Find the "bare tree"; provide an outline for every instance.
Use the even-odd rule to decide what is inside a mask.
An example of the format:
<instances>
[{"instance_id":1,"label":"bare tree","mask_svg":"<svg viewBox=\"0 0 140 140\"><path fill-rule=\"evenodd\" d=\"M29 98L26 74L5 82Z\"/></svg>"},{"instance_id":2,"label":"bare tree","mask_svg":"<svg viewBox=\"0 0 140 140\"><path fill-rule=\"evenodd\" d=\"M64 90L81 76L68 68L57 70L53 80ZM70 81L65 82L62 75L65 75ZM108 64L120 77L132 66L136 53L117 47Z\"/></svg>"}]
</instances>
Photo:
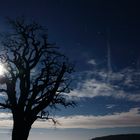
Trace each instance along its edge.
<instances>
[{"instance_id":1,"label":"bare tree","mask_svg":"<svg viewBox=\"0 0 140 140\"><path fill-rule=\"evenodd\" d=\"M66 107L69 106L73 106L74 102L67 100L66 95L70 90L69 83L70 85L70 75L73 70L73 66L69 63L67 58L63 54L58 53L58 49L56 49L55 45L48 43L47 34L45 29L41 26L33 22L29 23L20 17L15 20L9 20L10 25L12 25L12 30L6 36L2 43L4 48L0 56L1 63L6 66L6 71L4 75L0 77L1 90L0 90L3 100L0 100L0 107L11 110L13 117L13 121L12 140L27 140L33 123L38 119L52 119L55 124L55 119L51 117L49 110L50 107L56 107L60 104Z\"/></svg>"}]
</instances>

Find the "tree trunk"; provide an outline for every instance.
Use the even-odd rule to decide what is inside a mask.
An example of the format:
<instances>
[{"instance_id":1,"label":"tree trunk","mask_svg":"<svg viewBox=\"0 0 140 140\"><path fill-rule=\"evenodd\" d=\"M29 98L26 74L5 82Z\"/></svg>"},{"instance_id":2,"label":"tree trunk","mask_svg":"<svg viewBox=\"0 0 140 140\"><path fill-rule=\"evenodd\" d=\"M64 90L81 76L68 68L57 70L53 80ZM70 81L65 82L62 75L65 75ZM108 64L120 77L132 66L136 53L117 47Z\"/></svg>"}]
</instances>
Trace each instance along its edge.
<instances>
[{"instance_id":1,"label":"tree trunk","mask_svg":"<svg viewBox=\"0 0 140 140\"><path fill-rule=\"evenodd\" d=\"M28 138L31 127L32 126L28 124L24 121L14 120L13 128L12 133L12 140L27 140Z\"/></svg>"}]
</instances>

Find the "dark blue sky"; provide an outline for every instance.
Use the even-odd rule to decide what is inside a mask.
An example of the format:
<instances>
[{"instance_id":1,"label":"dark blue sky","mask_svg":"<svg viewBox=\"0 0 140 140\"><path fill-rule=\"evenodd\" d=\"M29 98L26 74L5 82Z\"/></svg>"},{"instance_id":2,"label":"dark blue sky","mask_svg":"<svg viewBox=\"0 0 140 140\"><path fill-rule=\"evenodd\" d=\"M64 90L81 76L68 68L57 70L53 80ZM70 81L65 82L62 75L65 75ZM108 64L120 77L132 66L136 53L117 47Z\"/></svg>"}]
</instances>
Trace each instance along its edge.
<instances>
[{"instance_id":1,"label":"dark blue sky","mask_svg":"<svg viewBox=\"0 0 140 140\"><path fill-rule=\"evenodd\" d=\"M115 67L123 67L129 65L135 64L138 59L139 54L140 34L139 35L140 29L139 27L140 23L139 12L140 14L139 5L139 1L135 0L134 1L120 0L106 0L108 1L100 0L78 0L74 1L66 0L43 0L39 1L29 0L14 0L10 1L6 0L2 2L0 7L1 11L0 15L1 17L1 21L4 21L4 17L8 16L13 17L21 16L22 15L30 19L33 19L42 24L48 28L49 36L50 40L57 43L66 53L69 53L70 57L77 61L82 61L82 64L89 59L95 58L100 60L105 59L106 55L106 43L107 33L109 29L110 35L110 40L114 65L118 65Z\"/></svg>"},{"instance_id":2,"label":"dark blue sky","mask_svg":"<svg viewBox=\"0 0 140 140\"><path fill-rule=\"evenodd\" d=\"M4 0L0 5L0 32L7 31L7 26L5 18L6 17L14 18L21 15L30 20L34 20L48 28L49 40L59 46L61 51L67 55L70 59L70 60L75 62L76 66L75 65L76 72L74 75L75 83L74 90L70 93L70 97L78 102L78 107L69 109L65 109L60 112L58 111L55 113L60 116L70 116L74 119L73 122L77 121L77 126L83 129L108 128L122 127L122 129L117 129L118 134L125 131L121 130L131 127L135 127L136 132L140 130L140 117L139 113L140 107L140 7L139 9L140 3L138 0ZM107 41L109 41L110 49L110 55L107 46ZM86 120L86 119L91 120L91 125ZM78 122L83 123L83 125L79 125ZM75 115L80 119L75 119ZM127 115L129 119L124 119ZM106 125L101 121L106 121ZM100 116L98 119L94 116ZM111 68L109 68L108 63L110 64ZM70 125L72 128L76 126ZM111 118L110 122L108 118ZM125 122L122 125L121 122Z\"/></svg>"}]
</instances>

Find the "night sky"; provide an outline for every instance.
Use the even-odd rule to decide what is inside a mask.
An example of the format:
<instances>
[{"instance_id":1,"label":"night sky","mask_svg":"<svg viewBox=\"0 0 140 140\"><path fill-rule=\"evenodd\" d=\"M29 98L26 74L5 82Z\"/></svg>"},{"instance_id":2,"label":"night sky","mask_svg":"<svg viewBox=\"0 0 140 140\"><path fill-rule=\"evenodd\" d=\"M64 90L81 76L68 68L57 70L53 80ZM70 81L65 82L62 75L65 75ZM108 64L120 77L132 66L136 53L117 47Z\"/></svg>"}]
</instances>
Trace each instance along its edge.
<instances>
[{"instance_id":1,"label":"night sky","mask_svg":"<svg viewBox=\"0 0 140 140\"><path fill-rule=\"evenodd\" d=\"M60 51L70 58L70 59L75 65L75 71L72 76L74 80L72 85L73 89L69 94L69 98L77 102L77 107L68 109L61 108L61 111L53 111L52 114L54 113L58 119L62 124L55 129L48 127L47 123L46 124L39 123L35 125L30 137L30 140L39 138L45 140L47 136L50 140L63 139L84 140L89 139L96 136L100 136L109 134L128 133L136 133L140 132L140 7L140 2L137 0L4 0L0 5L0 32L8 31L8 26L6 22L6 17L14 18L19 16L23 16L29 20L33 20L48 28L49 41L56 44L60 49ZM9 125L3 123L4 114L0 113L0 136L2 136L4 140L8 140L9 134L6 138L5 133L11 133L2 128Z\"/></svg>"}]
</instances>

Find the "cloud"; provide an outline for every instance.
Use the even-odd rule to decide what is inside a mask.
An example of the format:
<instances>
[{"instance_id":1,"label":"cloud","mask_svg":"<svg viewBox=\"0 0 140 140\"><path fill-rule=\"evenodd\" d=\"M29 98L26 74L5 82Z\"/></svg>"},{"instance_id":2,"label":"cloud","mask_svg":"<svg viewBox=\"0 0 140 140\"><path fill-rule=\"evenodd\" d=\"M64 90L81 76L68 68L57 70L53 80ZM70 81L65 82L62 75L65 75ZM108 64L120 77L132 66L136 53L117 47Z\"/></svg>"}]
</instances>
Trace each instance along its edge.
<instances>
[{"instance_id":1,"label":"cloud","mask_svg":"<svg viewBox=\"0 0 140 140\"><path fill-rule=\"evenodd\" d=\"M12 114L10 113L8 113L0 112L0 120L4 120L11 119L12 118Z\"/></svg>"},{"instance_id":2,"label":"cloud","mask_svg":"<svg viewBox=\"0 0 140 140\"><path fill-rule=\"evenodd\" d=\"M96 63L95 59L92 59L88 61L88 64L95 65L96 65Z\"/></svg>"},{"instance_id":3,"label":"cloud","mask_svg":"<svg viewBox=\"0 0 140 140\"><path fill-rule=\"evenodd\" d=\"M109 96L118 99L124 99L130 101L139 102L140 100L140 71L138 71L133 69L127 68L117 72L111 72L108 77L108 73L106 70L102 69L98 70L99 69L95 69L92 71L85 71L77 76L79 79L75 85L77 86L69 93L69 97L78 98L86 98L84 97L93 98L99 96ZM109 81L108 79L109 77Z\"/></svg>"},{"instance_id":4,"label":"cloud","mask_svg":"<svg viewBox=\"0 0 140 140\"><path fill-rule=\"evenodd\" d=\"M0 112L0 127L9 128L10 127L11 129L12 125L12 114L10 113L4 112Z\"/></svg>"},{"instance_id":5,"label":"cloud","mask_svg":"<svg viewBox=\"0 0 140 140\"><path fill-rule=\"evenodd\" d=\"M13 121L11 120L1 120L0 118L0 127L3 128L10 128L11 130L13 123Z\"/></svg>"},{"instance_id":6,"label":"cloud","mask_svg":"<svg viewBox=\"0 0 140 140\"><path fill-rule=\"evenodd\" d=\"M118 105L113 104L110 104L106 105L107 110L108 109L111 109L117 106Z\"/></svg>"},{"instance_id":7,"label":"cloud","mask_svg":"<svg viewBox=\"0 0 140 140\"><path fill-rule=\"evenodd\" d=\"M140 127L140 108L132 108L127 112L115 113L102 116L100 115L96 116L92 115L83 116L85 115L75 115L66 117L64 116L56 116L56 120L60 123L60 125L56 125L56 128L62 129L69 128L78 128L89 129L106 128L124 127ZM11 119L11 114L9 113L7 118L7 113L0 113L0 126L6 128L12 128L12 125L13 123ZM33 128L54 128L52 121L38 120L33 124Z\"/></svg>"},{"instance_id":8,"label":"cloud","mask_svg":"<svg viewBox=\"0 0 140 140\"><path fill-rule=\"evenodd\" d=\"M90 115L88 116L78 115L66 117L57 117L58 122L59 120L60 125L58 125L55 127L63 129L68 128L80 128L89 129L106 128L124 127L139 127L140 125L140 117L139 110L140 108L133 108L128 111L129 112L116 113L103 116L98 116ZM34 125L34 127L49 128L53 128L52 123L50 122L43 122L37 121Z\"/></svg>"},{"instance_id":9,"label":"cloud","mask_svg":"<svg viewBox=\"0 0 140 140\"><path fill-rule=\"evenodd\" d=\"M78 89L74 89L74 90L70 92L69 96L82 97L88 97L92 98L98 96L109 96L111 95L112 87L111 87L105 83L98 81L94 79L88 80L88 79L83 82L84 83L79 83L78 87L79 85L79 87L76 88Z\"/></svg>"},{"instance_id":10,"label":"cloud","mask_svg":"<svg viewBox=\"0 0 140 140\"><path fill-rule=\"evenodd\" d=\"M100 81L93 79L89 80L85 80L83 83L79 83L78 87L77 88L77 89L72 90L69 94L70 97L81 98L86 98L84 97L92 98L101 96L105 96L112 97L118 99L125 99L129 101L133 101L138 102L140 101L140 94L133 93L133 94L128 91L126 91L120 87L116 85L111 85L111 84Z\"/></svg>"}]
</instances>

